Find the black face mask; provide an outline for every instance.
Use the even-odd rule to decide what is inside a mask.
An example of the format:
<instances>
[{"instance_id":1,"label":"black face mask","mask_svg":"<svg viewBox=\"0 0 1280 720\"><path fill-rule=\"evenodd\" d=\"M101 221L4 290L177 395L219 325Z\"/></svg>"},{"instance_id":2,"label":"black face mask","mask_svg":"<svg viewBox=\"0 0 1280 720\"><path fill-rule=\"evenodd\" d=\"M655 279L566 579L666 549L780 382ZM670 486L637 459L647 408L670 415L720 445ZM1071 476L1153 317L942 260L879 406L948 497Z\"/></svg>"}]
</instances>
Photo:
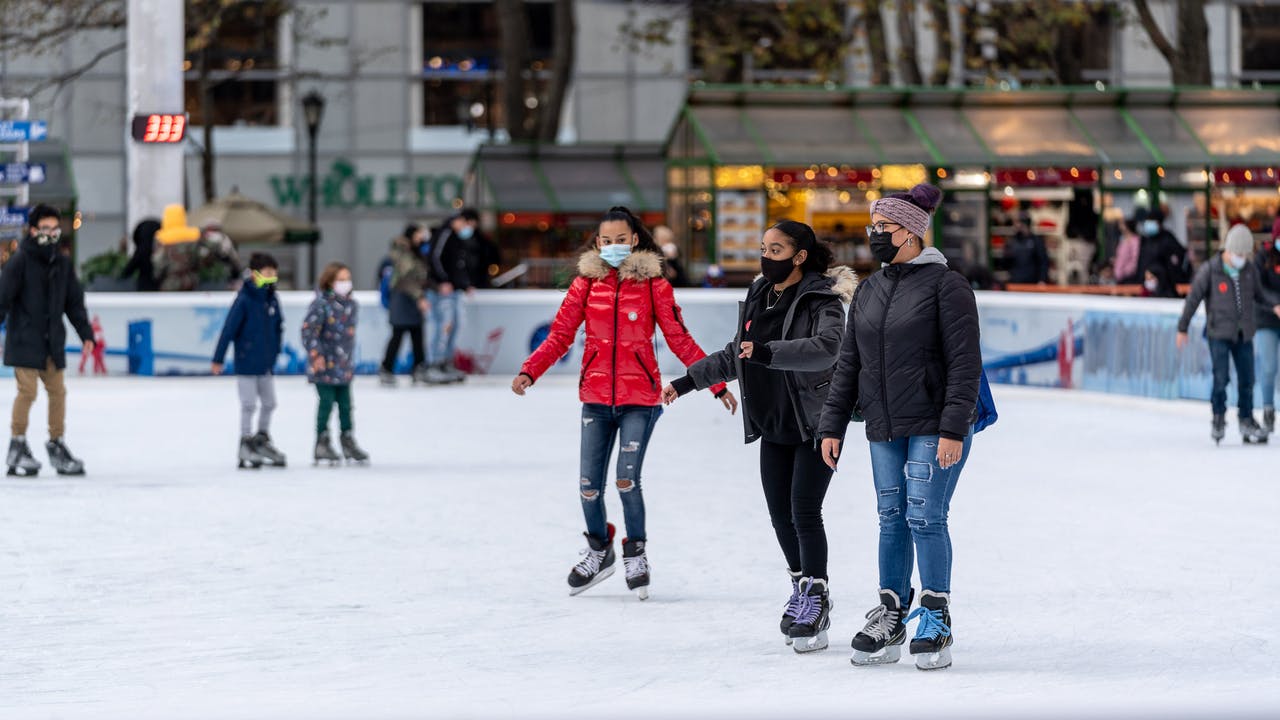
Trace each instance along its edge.
<instances>
[{"instance_id":1,"label":"black face mask","mask_svg":"<svg viewBox=\"0 0 1280 720\"><path fill-rule=\"evenodd\" d=\"M763 276L773 284L780 284L786 281L790 276L795 267L793 257L782 260L775 260L761 256L761 271Z\"/></svg>"},{"instance_id":2,"label":"black face mask","mask_svg":"<svg viewBox=\"0 0 1280 720\"><path fill-rule=\"evenodd\" d=\"M870 247L873 257L878 261L884 264L889 264L895 259L900 249L899 247L893 245L892 238L893 233L889 232L871 232L869 236Z\"/></svg>"}]
</instances>

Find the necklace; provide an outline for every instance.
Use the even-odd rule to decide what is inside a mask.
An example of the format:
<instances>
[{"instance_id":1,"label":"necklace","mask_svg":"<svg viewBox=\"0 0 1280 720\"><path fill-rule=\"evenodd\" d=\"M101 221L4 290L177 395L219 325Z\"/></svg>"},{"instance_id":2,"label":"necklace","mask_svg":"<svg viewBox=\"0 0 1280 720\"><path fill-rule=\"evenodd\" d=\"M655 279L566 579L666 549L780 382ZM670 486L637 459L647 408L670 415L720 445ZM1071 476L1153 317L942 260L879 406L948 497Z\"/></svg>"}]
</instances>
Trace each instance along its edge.
<instances>
[{"instance_id":1,"label":"necklace","mask_svg":"<svg viewBox=\"0 0 1280 720\"><path fill-rule=\"evenodd\" d=\"M775 297L772 302L766 301L766 310L771 310L779 303L786 289L780 292L771 288L770 291L770 295Z\"/></svg>"}]
</instances>

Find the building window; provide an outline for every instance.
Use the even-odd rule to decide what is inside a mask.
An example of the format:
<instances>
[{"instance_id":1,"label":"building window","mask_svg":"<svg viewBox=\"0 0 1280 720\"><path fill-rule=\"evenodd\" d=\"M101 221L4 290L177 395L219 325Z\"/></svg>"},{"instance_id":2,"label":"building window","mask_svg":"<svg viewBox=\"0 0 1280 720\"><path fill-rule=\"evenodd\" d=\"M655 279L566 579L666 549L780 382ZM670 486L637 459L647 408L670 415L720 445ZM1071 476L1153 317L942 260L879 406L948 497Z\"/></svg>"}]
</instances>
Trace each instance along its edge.
<instances>
[{"instance_id":1,"label":"building window","mask_svg":"<svg viewBox=\"0 0 1280 720\"><path fill-rule=\"evenodd\" d=\"M202 32L210 20L188 14L186 31L188 51L184 62L185 108L193 125L202 125L209 121L218 126L239 125L279 125L278 96L281 69L278 61L281 11L278 3L264 2L240 3L221 11L216 32L208 37ZM208 90L209 108L205 108L204 88Z\"/></svg>"},{"instance_id":2,"label":"building window","mask_svg":"<svg viewBox=\"0 0 1280 720\"><path fill-rule=\"evenodd\" d=\"M742 83L775 82L810 83L841 80L843 76L843 60L847 48L843 33L844 13L834 11L820 3L742 2L727 8L725 2L692 3L689 11L690 61L693 79L716 83Z\"/></svg>"},{"instance_id":3,"label":"building window","mask_svg":"<svg viewBox=\"0 0 1280 720\"><path fill-rule=\"evenodd\" d=\"M964 15L965 80L968 85L1007 84L1014 87L1029 86L1091 84L1098 81L1112 82L1113 48L1119 8L1108 2L1052 3L1041 0L1030 2L994 2L972 9Z\"/></svg>"},{"instance_id":4,"label":"building window","mask_svg":"<svg viewBox=\"0 0 1280 720\"><path fill-rule=\"evenodd\" d=\"M1241 5L1240 9L1241 41L1241 81L1247 83L1280 84L1280 6Z\"/></svg>"},{"instance_id":5,"label":"building window","mask_svg":"<svg viewBox=\"0 0 1280 720\"><path fill-rule=\"evenodd\" d=\"M501 35L494 3L427 2L423 9L423 28L424 124L430 126L464 126L492 131L504 127L503 84L505 69L501 67ZM549 1L525 3L530 42L529 53L530 66L520 71L532 75L536 84L545 83L548 77L554 28L553 6ZM535 96L529 100L536 104Z\"/></svg>"}]
</instances>

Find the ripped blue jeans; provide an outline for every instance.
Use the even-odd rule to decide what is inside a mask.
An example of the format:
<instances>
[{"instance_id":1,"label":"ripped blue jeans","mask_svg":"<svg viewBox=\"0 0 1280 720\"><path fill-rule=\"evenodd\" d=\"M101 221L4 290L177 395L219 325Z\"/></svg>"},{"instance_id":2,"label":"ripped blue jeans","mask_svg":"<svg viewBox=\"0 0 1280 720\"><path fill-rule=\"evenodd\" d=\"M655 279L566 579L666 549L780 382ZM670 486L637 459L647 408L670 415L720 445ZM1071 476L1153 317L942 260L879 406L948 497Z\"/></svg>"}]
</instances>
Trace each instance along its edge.
<instances>
[{"instance_id":1,"label":"ripped blue jeans","mask_svg":"<svg viewBox=\"0 0 1280 720\"><path fill-rule=\"evenodd\" d=\"M619 448L616 472L616 480L622 505L627 539L645 540L645 512L640 480L643 461L652 432L662 412L662 406L610 406L601 404L585 403L582 410L581 447L579 491L588 534L605 541L608 535L604 496L609 462L616 438Z\"/></svg>"},{"instance_id":2,"label":"ripped blue jeans","mask_svg":"<svg viewBox=\"0 0 1280 720\"><path fill-rule=\"evenodd\" d=\"M968 456L973 434L965 438L960 462L944 470L936 460L938 436L918 436L869 444L879 517L879 564L880 588L894 590L901 598L906 598L911 585L914 554L918 559L921 588L949 594L952 562L952 548L948 525L949 505L959 477Z\"/></svg>"}]
</instances>

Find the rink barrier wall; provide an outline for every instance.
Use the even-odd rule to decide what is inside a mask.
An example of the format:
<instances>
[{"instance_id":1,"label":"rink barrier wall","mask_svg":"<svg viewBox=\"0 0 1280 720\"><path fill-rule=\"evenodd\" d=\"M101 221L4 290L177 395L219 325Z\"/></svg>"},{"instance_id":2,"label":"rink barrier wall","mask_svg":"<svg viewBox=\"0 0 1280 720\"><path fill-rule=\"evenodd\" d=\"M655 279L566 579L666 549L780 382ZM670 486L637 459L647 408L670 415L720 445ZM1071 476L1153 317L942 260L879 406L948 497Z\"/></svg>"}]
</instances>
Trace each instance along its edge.
<instances>
[{"instance_id":1,"label":"rink barrier wall","mask_svg":"<svg viewBox=\"0 0 1280 720\"><path fill-rule=\"evenodd\" d=\"M1066 295L978 292L984 362L992 382L1086 390L1161 398L1208 399L1211 378L1208 348L1203 336L1203 313L1198 314L1191 328L1191 343L1180 353L1173 344L1182 303L1177 300ZM159 376L209 374L214 347L234 295L229 293L89 293L87 300L90 315L100 322L107 348L103 358L108 373ZM456 363L475 374L514 375L527 355L542 341L565 293L555 290L489 290L464 298ZM706 351L722 348L732 339L743 289L680 289L675 292L688 329ZM356 372L369 375L377 371L389 336L388 316L375 291L355 293L361 308L356 340ZM281 375L304 373L305 355L300 346L299 325L314 295L308 292L281 292L280 298L285 324L284 347L275 369ZM668 351L660 332L655 340L661 372L670 379L684 372L680 362ZM576 375L582 349L582 333L572 349L548 373ZM74 332L68 327L70 371L78 371L79 349ZM397 370L404 373L410 364L407 340L398 355ZM84 371L92 373L92 359Z\"/></svg>"}]
</instances>

